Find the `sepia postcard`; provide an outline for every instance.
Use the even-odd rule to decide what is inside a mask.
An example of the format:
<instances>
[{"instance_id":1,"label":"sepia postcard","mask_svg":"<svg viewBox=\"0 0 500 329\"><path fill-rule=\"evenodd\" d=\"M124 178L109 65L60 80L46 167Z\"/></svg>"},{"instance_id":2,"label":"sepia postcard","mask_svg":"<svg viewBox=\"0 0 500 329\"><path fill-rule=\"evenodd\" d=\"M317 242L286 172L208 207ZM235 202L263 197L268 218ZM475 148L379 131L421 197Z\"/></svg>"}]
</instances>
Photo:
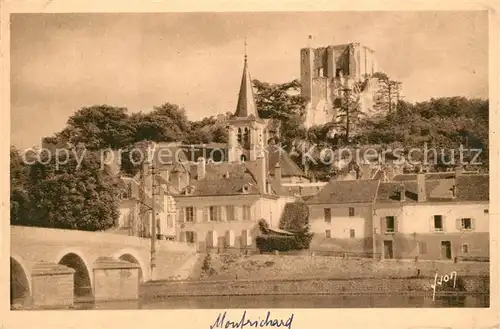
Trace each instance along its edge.
<instances>
[{"instance_id":1,"label":"sepia postcard","mask_svg":"<svg viewBox=\"0 0 500 329\"><path fill-rule=\"evenodd\" d=\"M7 328L47 327L186 328L498 328L498 206L499 6L493 2L427 2L407 4L392 2L304 3L294 2L176 2L148 1L75 3L6 1L2 2L2 138L4 185L2 190L3 232L4 287L9 286L10 303L3 310L0 326Z\"/></svg>"}]
</instances>

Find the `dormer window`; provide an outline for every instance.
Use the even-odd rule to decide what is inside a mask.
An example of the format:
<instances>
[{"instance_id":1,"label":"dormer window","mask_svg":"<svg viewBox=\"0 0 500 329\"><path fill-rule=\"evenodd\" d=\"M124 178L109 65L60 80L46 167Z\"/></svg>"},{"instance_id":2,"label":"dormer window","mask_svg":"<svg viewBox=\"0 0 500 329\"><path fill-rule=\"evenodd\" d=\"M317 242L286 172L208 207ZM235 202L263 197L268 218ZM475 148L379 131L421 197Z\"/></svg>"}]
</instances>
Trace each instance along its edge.
<instances>
[{"instance_id":1,"label":"dormer window","mask_svg":"<svg viewBox=\"0 0 500 329\"><path fill-rule=\"evenodd\" d=\"M183 194L186 195L192 195L194 193L195 189L195 187L190 185L191 186L187 186L183 191Z\"/></svg>"}]
</instances>

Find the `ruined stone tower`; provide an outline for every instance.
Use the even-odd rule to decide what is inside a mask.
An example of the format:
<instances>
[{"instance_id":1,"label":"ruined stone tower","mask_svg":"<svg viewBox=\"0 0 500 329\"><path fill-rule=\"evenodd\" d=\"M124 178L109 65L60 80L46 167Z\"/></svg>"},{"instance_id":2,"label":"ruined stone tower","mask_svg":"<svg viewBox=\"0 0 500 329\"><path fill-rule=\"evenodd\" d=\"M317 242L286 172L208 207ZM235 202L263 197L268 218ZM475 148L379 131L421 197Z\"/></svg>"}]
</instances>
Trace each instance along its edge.
<instances>
[{"instance_id":1,"label":"ruined stone tower","mask_svg":"<svg viewBox=\"0 0 500 329\"><path fill-rule=\"evenodd\" d=\"M355 82L365 82L363 90L354 91L361 93L360 97L364 107L369 107L375 93L375 88L369 82L369 77L377 71L377 66L373 50L358 43L332 45L325 47L312 48L310 47L301 49L301 94L308 100L305 122L306 127L322 124L332 121L336 115L336 103L342 96L346 88L354 88Z\"/></svg>"}]
</instances>

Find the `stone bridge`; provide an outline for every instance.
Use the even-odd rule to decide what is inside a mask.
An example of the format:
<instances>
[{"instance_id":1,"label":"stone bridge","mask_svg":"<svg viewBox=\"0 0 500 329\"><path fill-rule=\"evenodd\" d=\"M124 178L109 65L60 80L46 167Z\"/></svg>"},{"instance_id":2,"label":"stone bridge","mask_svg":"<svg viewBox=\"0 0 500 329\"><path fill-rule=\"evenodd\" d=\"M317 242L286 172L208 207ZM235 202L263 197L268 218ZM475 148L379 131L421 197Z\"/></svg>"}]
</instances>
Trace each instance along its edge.
<instances>
[{"instance_id":1,"label":"stone bridge","mask_svg":"<svg viewBox=\"0 0 500 329\"><path fill-rule=\"evenodd\" d=\"M137 264L139 268L139 281L151 281L150 252L150 239L102 232L92 232L16 226L11 226L11 251L10 255L11 267L11 298L16 299L25 298L32 295L32 276L40 268L47 268L52 264L52 268L65 268L60 265L71 268L75 271L74 278L74 290L76 296L91 295L94 287L94 281L93 274L94 266L99 259L110 258ZM162 240L158 240L156 250L157 266L155 272L156 280L175 279L183 279L187 277L198 260L198 255L194 247L177 242Z\"/></svg>"}]
</instances>

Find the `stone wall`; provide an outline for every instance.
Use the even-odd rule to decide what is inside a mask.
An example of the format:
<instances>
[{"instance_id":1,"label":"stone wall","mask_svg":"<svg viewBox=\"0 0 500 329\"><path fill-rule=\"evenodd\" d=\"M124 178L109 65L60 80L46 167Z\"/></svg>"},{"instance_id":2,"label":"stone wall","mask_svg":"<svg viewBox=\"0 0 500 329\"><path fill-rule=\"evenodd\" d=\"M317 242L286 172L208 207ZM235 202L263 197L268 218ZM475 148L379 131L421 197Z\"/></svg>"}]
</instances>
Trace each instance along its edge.
<instances>
[{"instance_id":1,"label":"stone wall","mask_svg":"<svg viewBox=\"0 0 500 329\"><path fill-rule=\"evenodd\" d=\"M146 285L143 290L143 297L154 298L172 296L209 296L232 295L268 295L291 294L344 294L348 295L359 294L382 294L386 295L415 294L433 294L430 286L433 282L433 278L384 279L380 278L368 278L360 279L354 278L342 280L319 280L315 279L291 280L245 280L198 282L167 283ZM463 291L455 290L456 293L489 293L489 289L480 284L484 279L480 277L469 277L463 279L470 282ZM437 294L441 293L438 288Z\"/></svg>"}]
</instances>

